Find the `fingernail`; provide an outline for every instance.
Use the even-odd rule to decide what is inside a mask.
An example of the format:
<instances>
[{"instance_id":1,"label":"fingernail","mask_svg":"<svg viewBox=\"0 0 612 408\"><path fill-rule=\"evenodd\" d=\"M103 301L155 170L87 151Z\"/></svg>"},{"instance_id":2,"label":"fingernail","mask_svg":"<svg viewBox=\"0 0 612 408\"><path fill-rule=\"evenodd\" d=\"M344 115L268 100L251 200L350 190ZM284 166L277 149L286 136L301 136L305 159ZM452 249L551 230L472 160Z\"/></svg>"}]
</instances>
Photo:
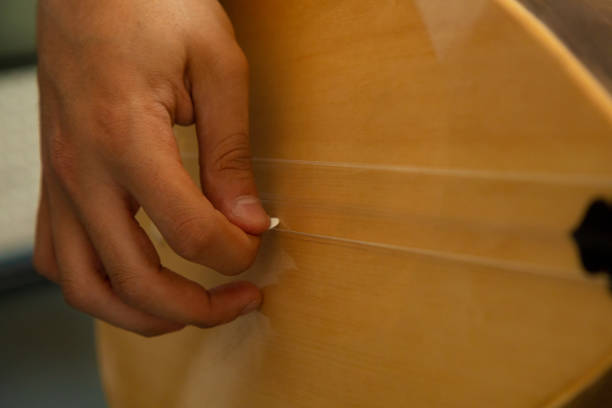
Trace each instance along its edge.
<instances>
[{"instance_id":1,"label":"fingernail","mask_svg":"<svg viewBox=\"0 0 612 408\"><path fill-rule=\"evenodd\" d=\"M233 215L242 221L249 224L259 224L263 219L267 224L268 216L262 206L260 201L257 197L249 195L240 196L235 199L232 209Z\"/></svg>"},{"instance_id":2,"label":"fingernail","mask_svg":"<svg viewBox=\"0 0 612 408\"><path fill-rule=\"evenodd\" d=\"M240 315L244 315L249 313L257 309L260 305L260 300L255 300L250 303L241 311Z\"/></svg>"}]
</instances>

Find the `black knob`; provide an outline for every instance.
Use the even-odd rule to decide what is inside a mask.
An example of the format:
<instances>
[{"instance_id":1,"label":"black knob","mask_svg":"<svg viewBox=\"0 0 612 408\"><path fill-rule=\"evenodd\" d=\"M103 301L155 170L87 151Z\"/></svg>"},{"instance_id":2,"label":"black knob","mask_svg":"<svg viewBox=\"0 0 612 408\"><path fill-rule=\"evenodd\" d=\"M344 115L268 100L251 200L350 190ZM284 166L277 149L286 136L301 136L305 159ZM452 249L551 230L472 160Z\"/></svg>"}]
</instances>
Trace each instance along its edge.
<instances>
[{"instance_id":1,"label":"black knob","mask_svg":"<svg viewBox=\"0 0 612 408\"><path fill-rule=\"evenodd\" d=\"M602 199L596 199L589 207L580 225L574 230L572 235L578 246L583 266L590 273L604 272L612 276L612 207Z\"/></svg>"}]
</instances>

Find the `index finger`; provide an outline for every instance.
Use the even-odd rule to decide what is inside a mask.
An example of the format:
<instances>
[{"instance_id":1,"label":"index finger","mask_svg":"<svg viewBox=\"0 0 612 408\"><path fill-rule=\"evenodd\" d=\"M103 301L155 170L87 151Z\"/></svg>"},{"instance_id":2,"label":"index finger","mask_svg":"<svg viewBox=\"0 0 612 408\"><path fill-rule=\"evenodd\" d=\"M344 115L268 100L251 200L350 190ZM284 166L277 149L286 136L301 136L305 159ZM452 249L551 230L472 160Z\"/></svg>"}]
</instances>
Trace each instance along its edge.
<instances>
[{"instance_id":1,"label":"index finger","mask_svg":"<svg viewBox=\"0 0 612 408\"><path fill-rule=\"evenodd\" d=\"M259 238L248 234L232 223L210 203L183 167L169 123L151 122L147 125L133 129L128 137L133 139L114 166L117 172L115 177L123 186L141 205L160 231L170 246L180 255L187 259L210 267L223 274L235 274L241 272L250 266L255 257L259 243Z\"/></svg>"}]
</instances>

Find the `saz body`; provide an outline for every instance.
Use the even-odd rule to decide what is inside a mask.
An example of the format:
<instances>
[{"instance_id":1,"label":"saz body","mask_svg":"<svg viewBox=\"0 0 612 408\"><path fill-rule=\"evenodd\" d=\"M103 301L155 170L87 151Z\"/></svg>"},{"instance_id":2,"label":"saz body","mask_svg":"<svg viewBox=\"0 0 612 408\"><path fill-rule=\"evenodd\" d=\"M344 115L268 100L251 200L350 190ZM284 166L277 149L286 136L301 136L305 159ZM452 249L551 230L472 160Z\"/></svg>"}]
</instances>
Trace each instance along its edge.
<instances>
[{"instance_id":1,"label":"saz body","mask_svg":"<svg viewBox=\"0 0 612 408\"><path fill-rule=\"evenodd\" d=\"M101 323L97 325L100 368L111 407L474 407L559 406L565 404L612 364L612 300L605 279L587 276L571 236L592 199L612 194L612 100L606 88L543 23L515 0L423 0L261 1L229 0L224 2L251 66L252 145L259 192L270 214L281 218L281 227L266 234L258 259L246 277L264 287L265 302L261 312L211 330L188 329L156 339L144 339ZM164 263L209 287L224 280L206 268L183 261L160 240L156 242ZM192 129L176 129L186 168L197 178L197 145ZM145 216L141 222L156 236Z\"/></svg>"}]
</instances>

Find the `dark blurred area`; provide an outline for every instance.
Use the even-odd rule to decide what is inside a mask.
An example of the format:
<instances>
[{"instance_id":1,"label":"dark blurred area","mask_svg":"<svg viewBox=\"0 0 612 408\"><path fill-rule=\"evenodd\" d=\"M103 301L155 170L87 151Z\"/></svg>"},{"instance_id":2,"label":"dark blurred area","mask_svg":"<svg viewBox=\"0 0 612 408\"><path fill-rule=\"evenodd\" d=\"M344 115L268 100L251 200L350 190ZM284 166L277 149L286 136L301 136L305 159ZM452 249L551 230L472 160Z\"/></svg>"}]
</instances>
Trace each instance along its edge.
<instances>
[{"instance_id":1,"label":"dark blurred area","mask_svg":"<svg viewBox=\"0 0 612 408\"><path fill-rule=\"evenodd\" d=\"M3 0L0 4L0 67L5 68L15 67L24 65L34 63L36 59L35 44L35 16L36 0Z\"/></svg>"}]
</instances>

